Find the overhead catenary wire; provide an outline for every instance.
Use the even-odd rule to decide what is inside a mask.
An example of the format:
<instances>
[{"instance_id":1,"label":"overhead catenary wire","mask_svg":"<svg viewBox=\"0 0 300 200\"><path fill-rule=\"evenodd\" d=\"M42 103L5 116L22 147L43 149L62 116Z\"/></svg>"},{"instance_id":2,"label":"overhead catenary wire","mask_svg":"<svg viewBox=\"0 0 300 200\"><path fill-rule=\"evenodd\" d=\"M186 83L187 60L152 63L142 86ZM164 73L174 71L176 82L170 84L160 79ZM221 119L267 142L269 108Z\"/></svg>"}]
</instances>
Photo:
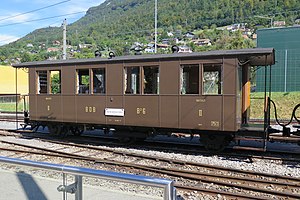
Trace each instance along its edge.
<instances>
[{"instance_id":1,"label":"overhead catenary wire","mask_svg":"<svg viewBox=\"0 0 300 200\"><path fill-rule=\"evenodd\" d=\"M66 14L54 16L43 18L30 20L22 22L11 23L9 24L0 25L0 29L2 27L12 26L13 25L24 24L29 22L33 22L46 20L55 18L68 16L70 15L81 14L86 12L84 11L80 11L82 12L77 12Z\"/></svg>"},{"instance_id":2,"label":"overhead catenary wire","mask_svg":"<svg viewBox=\"0 0 300 200\"><path fill-rule=\"evenodd\" d=\"M45 9L56 6L57 5L59 5L70 1L72 0L64 0L66 1L62 1L48 6L36 9L22 13L16 15L8 16L10 17L1 18L0 21L2 21L13 18L21 16L27 14L39 11Z\"/></svg>"},{"instance_id":3,"label":"overhead catenary wire","mask_svg":"<svg viewBox=\"0 0 300 200\"><path fill-rule=\"evenodd\" d=\"M57 21L48 25L49 26L43 26L39 28L49 27L62 21L60 20L58 21ZM7 38L7 39L0 40L0 46L1 44L1 43L9 41L11 41L11 38ZM15 37L20 38L24 37L28 34L24 35L15 35Z\"/></svg>"}]
</instances>

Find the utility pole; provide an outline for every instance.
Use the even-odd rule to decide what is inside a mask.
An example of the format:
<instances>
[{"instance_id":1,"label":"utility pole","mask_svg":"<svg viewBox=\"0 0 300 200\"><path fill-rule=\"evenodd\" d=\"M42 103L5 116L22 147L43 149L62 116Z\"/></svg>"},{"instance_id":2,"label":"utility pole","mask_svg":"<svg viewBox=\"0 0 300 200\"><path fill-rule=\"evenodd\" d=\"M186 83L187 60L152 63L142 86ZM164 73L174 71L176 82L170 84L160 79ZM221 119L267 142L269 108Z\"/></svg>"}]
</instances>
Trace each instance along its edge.
<instances>
[{"instance_id":1,"label":"utility pole","mask_svg":"<svg viewBox=\"0 0 300 200\"><path fill-rule=\"evenodd\" d=\"M157 0L155 0L155 44L154 49L155 47L154 51L156 55L157 52Z\"/></svg>"},{"instance_id":2,"label":"utility pole","mask_svg":"<svg viewBox=\"0 0 300 200\"><path fill-rule=\"evenodd\" d=\"M67 33L66 24L66 18L63 22L63 60L66 60L67 59L67 55L66 51L67 47L66 42L66 31Z\"/></svg>"}]
</instances>

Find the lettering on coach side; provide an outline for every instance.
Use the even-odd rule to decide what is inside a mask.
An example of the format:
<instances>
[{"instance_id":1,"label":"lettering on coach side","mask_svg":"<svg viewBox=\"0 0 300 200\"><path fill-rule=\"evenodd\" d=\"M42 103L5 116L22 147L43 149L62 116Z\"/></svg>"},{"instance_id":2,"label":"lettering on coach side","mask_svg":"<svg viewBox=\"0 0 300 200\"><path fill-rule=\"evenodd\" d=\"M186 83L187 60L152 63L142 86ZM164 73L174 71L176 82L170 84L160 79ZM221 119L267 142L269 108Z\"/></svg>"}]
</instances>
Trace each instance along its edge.
<instances>
[{"instance_id":1,"label":"lettering on coach side","mask_svg":"<svg viewBox=\"0 0 300 200\"><path fill-rule=\"evenodd\" d=\"M88 113L95 113L96 111L96 107L88 106L85 107L85 112Z\"/></svg>"},{"instance_id":2,"label":"lettering on coach side","mask_svg":"<svg viewBox=\"0 0 300 200\"><path fill-rule=\"evenodd\" d=\"M219 127L220 126L220 122L218 121L211 121L211 127Z\"/></svg>"},{"instance_id":3,"label":"lettering on coach side","mask_svg":"<svg viewBox=\"0 0 300 200\"><path fill-rule=\"evenodd\" d=\"M137 115L141 115L142 113L142 115L146 115L146 108L137 108L136 111Z\"/></svg>"},{"instance_id":4,"label":"lettering on coach side","mask_svg":"<svg viewBox=\"0 0 300 200\"><path fill-rule=\"evenodd\" d=\"M201 117L203 116L203 110L199 110L198 112L198 116Z\"/></svg>"}]
</instances>

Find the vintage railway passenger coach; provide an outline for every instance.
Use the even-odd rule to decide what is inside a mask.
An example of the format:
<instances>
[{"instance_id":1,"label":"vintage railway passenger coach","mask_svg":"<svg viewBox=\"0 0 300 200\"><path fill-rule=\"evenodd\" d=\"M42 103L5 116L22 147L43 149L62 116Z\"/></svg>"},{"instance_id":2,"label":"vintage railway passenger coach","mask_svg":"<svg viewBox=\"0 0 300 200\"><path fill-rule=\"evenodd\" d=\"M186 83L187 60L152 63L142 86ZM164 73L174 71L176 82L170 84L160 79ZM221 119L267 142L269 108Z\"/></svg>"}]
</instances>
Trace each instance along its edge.
<instances>
[{"instance_id":1,"label":"vintage railway passenger coach","mask_svg":"<svg viewBox=\"0 0 300 200\"><path fill-rule=\"evenodd\" d=\"M201 53L181 54L176 53L167 55L142 55L105 58L79 59L33 62L14 65L16 67L28 67L30 82L30 123L48 126L52 133L61 134L69 130L76 134L81 132L86 127L99 127L106 130L115 129L115 133L122 139L145 138L152 134L163 134L173 132L178 132L190 134L200 134L203 142L208 149L219 149L226 145L242 130L248 119L250 90L249 77L250 66L255 65L269 66L274 64L274 54L273 49L245 49L241 50L215 51Z\"/></svg>"}]
</instances>

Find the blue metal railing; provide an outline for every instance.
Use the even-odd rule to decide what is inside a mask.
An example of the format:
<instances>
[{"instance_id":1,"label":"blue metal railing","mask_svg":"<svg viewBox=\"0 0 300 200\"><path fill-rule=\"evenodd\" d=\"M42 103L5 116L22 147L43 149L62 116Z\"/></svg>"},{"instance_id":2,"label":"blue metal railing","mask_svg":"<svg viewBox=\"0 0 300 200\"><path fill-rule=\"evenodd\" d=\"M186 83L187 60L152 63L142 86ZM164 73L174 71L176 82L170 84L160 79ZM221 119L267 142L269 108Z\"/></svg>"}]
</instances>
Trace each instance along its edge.
<instances>
[{"instance_id":1,"label":"blue metal railing","mask_svg":"<svg viewBox=\"0 0 300 200\"><path fill-rule=\"evenodd\" d=\"M75 188L77 190L75 194L76 195L75 200L82 200L82 184L82 176L86 176L98 178L126 183L139 184L149 186L159 187L164 189L164 200L176 200L176 190L173 181L165 179L134 175L121 173L99 170L69 166L42 162L38 162L20 159L13 158L9 158L0 156L0 162L5 163L35 168L44 169L60 172L66 174L74 175L76 180L76 184ZM61 186L57 189L64 192L67 192L68 186Z\"/></svg>"}]
</instances>

